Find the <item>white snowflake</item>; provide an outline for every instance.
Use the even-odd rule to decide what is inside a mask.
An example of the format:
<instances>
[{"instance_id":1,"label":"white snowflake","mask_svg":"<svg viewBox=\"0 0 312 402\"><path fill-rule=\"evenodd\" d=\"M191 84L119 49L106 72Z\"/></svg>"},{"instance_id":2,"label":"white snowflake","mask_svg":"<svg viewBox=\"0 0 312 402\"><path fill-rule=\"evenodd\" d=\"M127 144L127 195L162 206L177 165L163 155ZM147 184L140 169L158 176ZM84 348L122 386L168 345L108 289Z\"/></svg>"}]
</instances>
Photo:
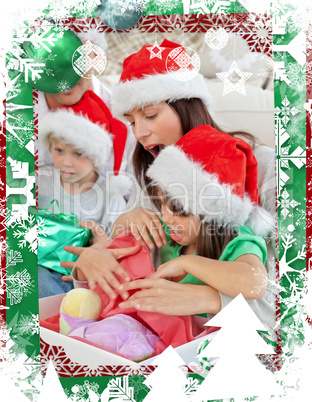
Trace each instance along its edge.
<instances>
[{"instance_id":1,"label":"white snowflake","mask_svg":"<svg viewBox=\"0 0 312 402\"><path fill-rule=\"evenodd\" d=\"M24 147L32 139L34 135L33 128L33 120L25 120L23 116L20 114L15 117L7 116L7 127L6 125L7 130L6 135L7 141L16 141L20 148Z\"/></svg>"},{"instance_id":2,"label":"white snowflake","mask_svg":"<svg viewBox=\"0 0 312 402\"><path fill-rule=\"evenodd\" d=\"M50 229L46 227L46 223L47 221L43 218L39 216L38 216L37 220L38 230L38 243L39 247L43 247L46 246L46 242L44 238L49 236L51 233L50 234Z\"/></svg>"},{"instance_id":3,"label":"white snowflake","mask_svg":"<svg viewBox=\"0 0 312 402\"><path fill-rule=\"evenodd\" d=\"M281 120L285 127L292 117L299 113L299 110L296 108L291 106L291 102L288 99L286 95L285 96L281 104L282 106L280 109L278 106L274 109L278 116L279 115L281 116Z\"/></svg>"},{"instance_id":4,"label":"white snowflake","mask_svg":"<svg viewBox=\"0 0 312 402\"><path fill-rule=\"evenodd\" d=\"M17 246L22 249L28 246L28 251L36 252L37 246L37 233L36 220L34 215L28 214L28 220L20 220L16 222L12 225L14 238L20 239Z\"/></svg>"},{"instance_id":5,"label":"white snowflake","mask_svg":"<svg viewBox=\"0 0 312 402\"><path fill-rule=\"evenodd\" d=\"M293 199L292 201L288 192L285 187L282 193L278 200L278 206L280 206L280 211L283 217L283 219L286 219L289 215L290 217L290 211L291 207L292 209L299 205L301 204Z\"/></svg>"},{"instance_id":6,"label":"white snowflake","mask_svg":"<svg viewBox=\"0 0 312 402\"><path fill-rule=\"evenodd\" d=\"M134 391L133 387L129 387L128 382L128 376L124 376L122 377L115 378L110 380L107 387L108 389L110 399L109 400L115 401L121 400L125 402L129 401L130 402L135 402L134 397Z\"/></svg>"},{"instance_id":7,"label":"white snowflake","mask_svg":"<svg viewBox=\"0 0 312 402\"><path fill-rule=\"evenodd\" d=\"M89 396L91 390L99 399L99 394L98 390L99 388L99 384L95 383L91 383L87 380L86 379L82 385L77 384L72 387L71 390L73 394L72 395L68 389L64 390L65 394L71 399L68 400L72 400L75 402L86 402L90 401Z\"/></svg>"},{"instance_id":8,"label":"white snowflake","mask_svg":"<svg viewBox=\"0 0 312 402\"><path fill-rule=\"evenodd\" d=\"M21 252L12 250L9 250L6 255L6 268L8 268L10 266L16 266L18 262L19 263L22 263L23 261L22 255Z\"/></svg>"},{"instance_id":9,"label":"white snowflake","mask_svg":"<svg viewBox=\"0 0 312 402\"><path fill-rule=\"evenodd\" d=\"M19 320L16 326L16 327L21 335L26 335L31 336L35 334L39 334L39 315L33 314L28 315L22 315Z\"/></svg>"},{"instance_id":10,"label":"white snowflake","mask_svg":"<svg viewBox=\"0 0 312 402\"><path fill-rule=\"evenodd\" d=\"M292 281L289 275L292 272L300 273L300 269L296 267L295 269L289 265L293 263L299 260L305 260L306 256L306 244L302 244L301 250L298 250L296 257L290 260L287 260L287 251L295 245L296 245L296 239L291 232L285 236L281 236L280 240L281 248L284 251L279 261L279 268L280 276L285 275L291 286L291 287L296 288L296 283Z\"/></svg>"},{"instance_id":11,"label":"white snowflake","mask_svg":"<svg viewBox=\"0 0 312 402\"><path fill-rule=\"evenodd\" d=\"M305 87L306 83L306 67L305 65L301 65L297 63L288 63L286 67L286 74L290 81L290 87L291 87L300 91Z\"/></svg>"},{"instance_id":12,"label":"white snowflake","mask_svg":"<svg viewBox=\"0 0 312 402\"><path fill-rule=\"evenodd\" d=\"M11 275L7 275L6 286L7 294L8 300L9 298L10 305L18 304L22 302L23 297L33 292L35 288L35 281L26 269L21 272L17 272Z\"/></svg>"},{"instance_id":13,"label":"white snowflake","mask_svg":"<svg viewBox=\"0 0 312 402\"><path fill-rule=\"evenodd\" d=\"M58 93L62 93L67 91L73 86L66 80L62 80L57 83L57 91Z\"/></svg>"}]
</instances>

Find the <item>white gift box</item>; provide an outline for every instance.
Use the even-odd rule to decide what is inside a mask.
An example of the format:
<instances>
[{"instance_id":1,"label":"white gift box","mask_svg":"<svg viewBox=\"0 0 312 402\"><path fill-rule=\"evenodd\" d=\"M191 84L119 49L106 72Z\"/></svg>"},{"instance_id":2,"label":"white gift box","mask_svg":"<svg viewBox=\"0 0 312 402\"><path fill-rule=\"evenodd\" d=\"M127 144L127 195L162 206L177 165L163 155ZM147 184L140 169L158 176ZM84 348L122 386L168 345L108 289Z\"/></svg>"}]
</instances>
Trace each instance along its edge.
<instances>
[{"instance_id":1,"label":"white gift box","mask_svg":"<svg viewBox=\"0 0 312 402\"><path fill-rule=\"evenodd\" d=\"M140 365L153 365L153 361L157 356L145 360L139 363L136 363L126 358L85 343L78 340L61 334L40 326L40 338L46 343L52 346L62 346L68 358L80 365L86 365L91 369L95 369L99 366L109 365L128 366L134 369L138 369ZM59 314L60 307L63 297L67 294L63 294L39 299L39 312L40 320L45 320L48 318ZM175 348L176 351L185 363L187 365L193 362L198 364L197 355L197 349L199 344L205 339L211 338L212 334L210 334ZM207 318L197 317L202 325L207 322Z\"/></svg>"}]
</instances>

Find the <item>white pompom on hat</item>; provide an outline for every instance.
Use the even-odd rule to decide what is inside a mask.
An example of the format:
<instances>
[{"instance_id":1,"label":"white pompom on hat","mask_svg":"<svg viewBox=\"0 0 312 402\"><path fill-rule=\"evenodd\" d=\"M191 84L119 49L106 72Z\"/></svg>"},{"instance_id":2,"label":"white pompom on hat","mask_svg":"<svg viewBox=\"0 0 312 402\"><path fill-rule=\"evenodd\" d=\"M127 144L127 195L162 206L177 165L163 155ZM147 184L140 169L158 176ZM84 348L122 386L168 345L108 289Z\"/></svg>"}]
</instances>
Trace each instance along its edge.
<instances>
[{"instance_id":1,"label":"white pompom on hat","mask_svg":"<svg viewBox=\"0 0 312 402\"><path fill-rule=\"evenodd\" d=\"M121 119L124 113L131 110L136 107L143 107L153 104L157 104L163 101L175 101L181 99L200 98L208 110L211 106L212 98L202 75L197 74L192 79L185 81L180 81L172 77L173 70L169 72L166 66L166 59L170 53L175 49L184 47L178 44L165 39L159 46L163 49L161 53L161 58L156 57L152 57L149 48L154 47L149 44L144 45L139 51L127 57L123 63L123 69L119 83L112 91L112 111L114 115Z\"/></svg>"}]
</instances>

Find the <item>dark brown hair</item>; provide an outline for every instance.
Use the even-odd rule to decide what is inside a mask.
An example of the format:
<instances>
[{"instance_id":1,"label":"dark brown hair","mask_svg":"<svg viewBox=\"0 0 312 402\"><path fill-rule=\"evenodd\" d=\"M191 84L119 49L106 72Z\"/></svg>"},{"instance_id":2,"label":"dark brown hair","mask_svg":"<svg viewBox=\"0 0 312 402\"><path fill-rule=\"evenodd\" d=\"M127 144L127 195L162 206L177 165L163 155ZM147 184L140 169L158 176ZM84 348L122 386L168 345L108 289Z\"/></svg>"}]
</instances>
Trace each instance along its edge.
<instances>
[{"instance_id":1,"label":"dark brown hair","mask_svg":"<svg viewBox=\"0 0 312 402\"><path fill-rule=\"evenodd\" d=\"M204 216L200 216L201 223L198 234L196 245L196 255L218 260L227 244L237 235L236 229L228 225L219 225L216 221L204 222ZM158 188L157 193L164 206L169 209L176 215L186 217L191 215L175 200L173 202L169 197L162 193ZM178 244L172 239L170 245L174 246Z\"/></svg>"},{"instance_id":2,"label":"dark brown hair","mask_svg":"<svg viewBox=\"0 0 312 402\"><path fill-rule=\"evenodd\" d=\"M198 126L205 124L207 124L221 132L223 131L215 122L206 108L202 100L198 98L191 98L189 99L180 99L173 102L167 102L170 107L178 114L181 123L183 135ZM145 188L148 194L157 208L159 209L160 205L157 199L157 194L158 190L153 187L149 178L147 177L146 172L151 164L154 160L154 157L138 142L137 142L133 157L133 162L135 175L138 182L142 188ZM241 131L228 132L231 136L238 136L242 137L250 142L253 148L255 144L255 137L251 134Z\"/></svg>"},{"instance_id":3,"label":"dark brown hair","mask_svg":"<svg viewBox=\"0 0 312 402\"><path fill-rule=\"evenodd\" d=\"M196 249L196 255L217 260L219 259L223 251L226 246L237 234L236 230L227 225L223 226L218 225L215 221L210 222L201 222L200 233L197 240Z\"/></svg>"}]
</instances>

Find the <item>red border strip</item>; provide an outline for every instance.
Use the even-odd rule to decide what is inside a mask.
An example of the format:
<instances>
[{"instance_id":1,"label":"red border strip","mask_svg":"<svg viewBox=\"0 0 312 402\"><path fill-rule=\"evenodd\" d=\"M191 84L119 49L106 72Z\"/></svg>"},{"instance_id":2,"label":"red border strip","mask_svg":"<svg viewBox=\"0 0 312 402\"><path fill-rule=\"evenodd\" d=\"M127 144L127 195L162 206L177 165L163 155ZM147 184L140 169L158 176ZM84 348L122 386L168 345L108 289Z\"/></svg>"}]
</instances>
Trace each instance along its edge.
<instances>
[{"instance_id":1,"label":"red border strip","mask_svg":"<svg viewBox=\"0 0 312 402\"><path fill-rule=\"evenodd\" d=\"M6 208L6 130L5 126L6 108L6 102L7 101L3 100L4 110L3 123L0 122L0 189L0 261L0 319L0 329L2 324L6 322L6 255L6 212L5 214ZM6 345L0 345L0 347L4 347Z\"/></svg>"}]
</instances>

